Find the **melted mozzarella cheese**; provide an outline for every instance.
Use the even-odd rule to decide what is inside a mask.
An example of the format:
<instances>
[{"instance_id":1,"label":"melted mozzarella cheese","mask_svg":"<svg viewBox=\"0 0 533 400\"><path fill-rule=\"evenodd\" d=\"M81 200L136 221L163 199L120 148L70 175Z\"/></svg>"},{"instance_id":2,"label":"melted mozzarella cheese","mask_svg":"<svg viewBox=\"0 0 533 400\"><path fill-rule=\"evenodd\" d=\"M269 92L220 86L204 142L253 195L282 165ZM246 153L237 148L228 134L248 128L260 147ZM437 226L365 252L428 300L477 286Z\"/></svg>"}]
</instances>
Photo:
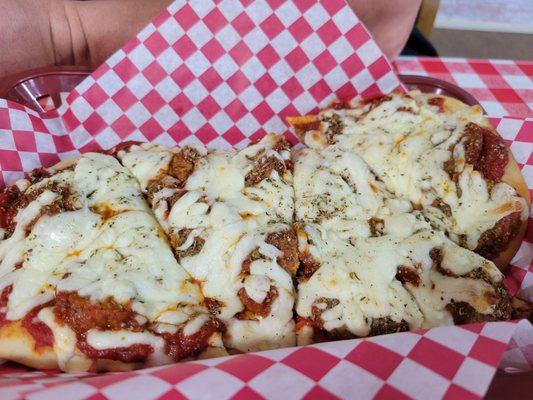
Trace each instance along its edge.
<instances>
[{"instance_id":1,"label":"melted mozzarella cheese","mask_svg":"<svg viewBox=\"0 0 533 400\"><path fill-rule=\"evenodd\" d=\"M242 351L258 350L282 346L294 343L294 334L292 327L293 286L291 276L276 262L280 251L264 242L265 234L258 232L252 233L246 223L236 222L226 225L203 229L201 236L205 241L201 250L198 254L180 259L182 265L196 280L200 281L204 296L221 302L222 306L217 316L225 322L228 329L226 337L227 346ZM244 309L237 292L244 287L251 298L261 302L264 298L258 285L267 289L274 285L280 294L273 303L270 316L265 318L260 317L256 320L236 320L234 316ZM244 280L239 276L244 261L255 248L266 258L253 261L250 265L250 275ZM274 226L281 230L288 230L289 226L279 224Z\"/></svg>"},{"instance_id":2,"label":"melted mozzarella cheese","mask_svg":"<svg viewBox=\"0 0 533 400\"><path fill-rule=\"evenodd\" d=\"M336 115L342 125L342 134L333 136L336 144L343 149L353 151L361 157L394 195L422 206L426 215L442 229L446 229L455 239L466 234L469 248L475 248L481 234L494 226L497 221L514 211L521 211L523 219L527 217L527 205L508 184L500 183L505 189L492 191L489 203L487 199L489 191L486 181L469 166L465 167L464 152L461 141L466 126L470 121L485 127L487 122L478 108L458 106L445 113L440 113L436 108L427 105L428 96L417 92L409 92L410 97L399 94L371 109L369 105L351 110L327 110L321 114L324 121L321 132L326 134L331 116ZM443 167L444 163L452 157L450 147L455 147L456 168L461 172L459 190ZM319 132L313 131L306 134L305 141L311 148L322 148L328 144ZM449 205L452 217L448 217L430 205L439 199Z\"/></svg>"},{"instance_id":3,"label":"melted mozzarella cheese","mask_svg":"<svg viewBox=\"0 0 533 400\"><path fill-rule=\"evenodd\" d=\"M432 249L439 248L443 255L441 267L458 276L465 275L477 269L484 271L494 283L501 281L502 275L493 264L474 253L456 245L439 232L433 231L429 223L404 200L394 198L373 175L359 156L336 145L321 150L305 149L297 154L295 165L295 205L298 220L304 231L299 233L299 248L301 252L310 254L320 267L308 280L299 283L296 312L302 317L315 318L314 309L322 310L320 316L324 329L347 331L357 336L369 335L373 318L389 318L398 323L405 320L411 329L450 324L454 321L445 307L451 302L463 301L469 303L481 314L488 314L495 310L484 298L495 291L492 285L480 279L446 276L435 267L430 255ZM401 283L395 276L400 266L412 268L420 278L419 285ZM383 220L383 228L376 237L370 237L368 222L372 218ZM310 332L302 332L301 343L309 339Z\"/></svg>"},{"instance_id":4,"label":"melted mozzarella cheese","mask_svg":"<svg viewBox=\"0 0 533 400\"><path fill-rule=\"evenodd\" d=\"M228 347L245 352L266 350L274 348L293 346L295 342L294 324L292 312L294 304L294 295L292 291L288 291L284 289L278 289L278 298L273 302L270 313L267 317L260 317L256 320L241 320L234 318L227 322L228 331L225 339Z\"/></svg>"},{"instance_id":5,"label":"melted mozzarella cheese","mask_svg":"<svg viewBox=\"0 0 533 400\"><path fill-rule=\"evenodd\" d=\"M51 216L43 215L34 224L29 234L25 234L25 227L40 214L42 207L52 203L60 195L50 190L45 190L16 216L17 226L12 236L0 243L2 267L0 281L2 288L13 285L7 308L7 318L14 320L21 318L32 309L53 299L56 291L74 291L95 301L102 301L111 296L118 302L131 304L132 309L142 317L154 322L160 317L167 323L184 323L193 315L204 311L201 306L202 296L197 285L190 281L190 277L177 262L158 224L150 214L135 178L111 156L89 153L79 159L72 170L64 170L31 186L25 185L27 191L38 190L54 181L68 187L75 210L61 212ZM18 262L22 262L22 268L13 269Z\"/></svg>"},{"instance_id":6,"label":"melted mozzarella cheese","mask_svg":"<svg viewBox=\"0 0 533 400\"><path fill-rule=\"evenodd\" d=\"M193 318L197 315L205 312L204 306L181 304L179 308L172 308L163 312L159 315L157 319L158 323L175 325L179 326Z\"/></svg>"},{"instance_id":7,"label":"melted mozzarella cheese","mask_svg":"<svg viewBox=\"0 0 533 400\"><path fill-rule=\"evenodd\" d=\"M164 188L154 194L152 207L159 222L169 235L177 235L186 228L187 235L175 249L179 251L185 251L194 245L196 239L201 239L202 245L198 254L181 257L179 262L195 280L199 281L204 297L219 301L222 305L217 315L228 327L226 341L228 346L243 351L276 347L294 343L294 333L292 327L292 307L294 300L292 278L276 261L282 253L275 247L264 242L268 233L286 231L291 227L294 209L292 175L288 171L281 177L275 169L270 175L254 186L246 186L246 177L254 166L254 160L260 157L275 158L284 163L291 155L286 151L277 152L272 149L279 139L274 135L267 135L258 143L239 151L211 152L200 151L201 156L196 167L185 183L184 192L174 203L170 209L166 200L182 189ZM159 146L141 145L119 154L123 164L135 174L145 189L149 181L164 174L169 167L172 151ZM244 310L238 292L244 287L251 298L261 303L271 286L275 286L281 294L273 302L271 316L253 321L249 320L237 321L234 316ZM256 248L263 258L250 263L250 275L244 280L240 274L244 262Z\"/></svg>"},{"instance_id":8,"label":"melted mozzarella cheese","mask_svg":"<svg viewBox=\"0 0 533 400\"><path fill-rule=\"evenodd\" d=\"M154 197L154 209L164 227L179 224L183 219L179 217L185 206L189 207L198 202L201 193L205 204L223 203L233 215L255 221L258 225L280 220L288 223L292 221L293 208L292 193L292 176L288 173L281 177L274 170L269 177L253 187L245 187L245 177L252 170L254 157L261 155L278 158L283 162L289 159L290 153L286 151L277 152L272 149L278 139L277 135L267 135L261 141L242 150L222 152L218 151L208 152L203 148L195 148L202 156L196 169L187 180L185 188L189 193L186 198L178 202L171 210L167 210L164 200L176 191L165 189ZM128 168L140 182L142 189L146 190L149 182L167 171L175 150L149 144L144 144L137 146L133 146L127 151L119 151L119 157L124 166ZM200 218L207 213L207 206L202 205L189 211ZM163 217L166 212L170 212L168 225Z\"/></svg>"},{"instance_id":9,"label":"melted mozzarella cheese","mask_svg":"<svg viewBox=\"0 0 533 400\"><path fill-rule=\"evenodd\" d=\"M54 351L57 357L58 365L62 370L72 372L80 372L87 371L92 364L92 360L89 359L78 350L76 345L77 341L75 332L65 325L57 323L52 308L46 307L41 310L38 315L38 318L50 328L54 337Z\"/></svg>"},{"instance_id":10,"label":"melted mozzarella cheese","mask_svg":"<svg viewBox=\"0 0 533 400\"><path fill-rule=\"evenodd\" d=\"M298 289L297 314L309 318L313 316L311 307L322 298L339 300L338 305L323 316L326 329L344 328L358 336L368 335L372 318L390 317L397 322L404 320L408 322L411 328L417 328L423 324L423 316L407 291L395 279L396 270L401 261L406 258L399 253L399 240L388 236L373 238L360 238L355 245L341 239L332 232L323 233L308 224L306 231L313 243L315 258L322 265L308 281L299 284Z\"/></svg>"},{"instance_id":11,"label":"melted mozzarella cheese","mask_svg":"<svg viewBox=\"0 0 533 400\"><path fill-rule=\"evenodd\" d=\"M159 314L180 304L197 304L201 298L198 286L188 281L188 274L180 267L162 236L159 226L148 213L141 211L132 211L122 213L106 221L102 227L98 237L82 251L77 260L69 265L66 271L69 275L56 284L59 291L76 291L81 295L99 302L111 296L119 302L131 302L132 309L152 321L157 320Z\"/></svg>"},{"instance_id":12,"label":"melted mozzarella cheese","mask_svg":"<svg viewBox=\"0 0 533 400\"><path fill-rule=\"evenodd\" d=\"M164 333L175 334L178 330L178 326L170 324L164 323L158 323L153 328L155 332L160 334Z\"/></svg>"},{"instance_id":13,"label":"melted mozzarella cheese","mask_svg":"<svg viewBox=\"0 0 533 400\"><path fill-rule=\"evenodd\" d=\"M129 347L135 344L144 344L152 346L155 351L162 349L165 343L163 338L148 332L136 332L124 330L112 331L102 331L95 329L90 329L86 335L87 343L96 350L101 350L125 347Z\"/></svg>"},{"instance_id":14,"label":"melted mozzarella cheese","mask_svg":"<svg viewBox=\"0 0 533 400\"><path fill-rule=\"evenodd\" d=\"M202 237L206 240L198 255L182 258L181 262L183 266L195 279L200 281L204 296L221 302L222 306L217 316L226 323L227 328L226 343L228 347L243 351L261 350L294 344L294 333L292 327L292 308L294 301L292 278L276 261L277 255L264 241L264 234L252 234L247 232L243 224L236 223L215 229L204 230ZM238 320L233 317L244 309L238 295L239 290L244 287L251 298L259 302L263 301L270 286L277 287L279 295L272 304L271 315L265 318L259 317L255 320ZM244 281L240 276L243 261L247 258L252 250L257 248L266 259L254 260L250 265L250 274Z\"/></svg>"},{"instance_id":15,"label":"melted mozzarella cheese","mask_svg":"<svg viewBox=\"0 0 533 400\"><path fill-rule=\"evenodd\" d=\"M146 361L147 366L154 365L161 365L170 363L174 361L165 352L165 342L163 338L147 331L139 332L134 332L125 330L111 331L102 331L95 329L90 329L86 335L87 343L97 350L113 349L123 347L129 347L136 344L150 345L153 350Z\"/></svg>"},{"instance_id":16,"label":"melted mozzarella cheese","mask_svg":"<svg viewBox=\"0 0 533 400\"><path fill-rule=\"evenodd\" d=\"M524 198L516 196L515 190L505 183L498 183L489 191L485 181L479 172L473 170L472 165L467 165L459 175L458 186L462 192L461 197L449 196L446 200L453 210L451 218L443 218L441 212L434 208L426 210L426 215L435 225L448 232L457 240L462 235L466 236L468 248L475 249L479 238L484 232L492 228L498 220L514 212L520 213L522 219L526 219L528 207Z\"/></svg>"},{"instance_id":17,"label":"melted mozzarella cheese","mask_svg":"<svg viewBox=\"0 0 533 400\"><path fill-rule=\"evenodd\" d=\"M127 151L120 151L118 154L122 163L136 178L139 182L143 190L145 191L150 181L156 177L159 172L167 169L174 153L170 149L148 143L142 143L144 144L131 146Z\"/></svg>"},{"instance_id":18,"label":"melted mozzarella cheese","mask_svg":"<svg viewBox=\"0 0 533 400\"><path fill-rule=\"evenodd\" d=\"M15 265L23 264L35 258L30 239L25 237L27 225L39 216L43 207L50 204L57 198L57 194L46 190L16 215L17 226L11 237L0 243L0 258L2 262L0 269L0 289L13 285L12 291L9 298L6 317L13 320L20 319L29 311L39 305L50 301L53 297L53 284L55 280L46 269L38 268L21 268L15 269ZM39 249L35 249L35 255L39 256Z\"/></svg>"},{"instance_id":19,"label":"melted mozzarella cheese","mask_svg":"<svg viewBox=\"0 0 533 400\"><path fill-rule=\"evenodd\" d=\"M209 154L201 160L200 164L186 182L185 189L191 192L201 193L206 198L208 203L219 202L224 204L235 214L250 221L254 221L261 226L273 221L280 221L290 222L292 218L293 208L291 183L289 174L281 178L277 172L273 171L269 177L253 187L245 187L245 177L251 170L253 165L250 159L249 149L243 153L239 152L214 152Z\"/></svg>"},{"instance_id":20,"label":"melted mozzarella cheese","mask_svg":"<svg viewBox=\"0 0 533 400\"><path fill-rule=\"evenodd\" d=\"M139 189L139 185L131 173L125 168L113 157L98 153L88 153L78 160L75 171L71 187L83 200L86 206L98 212L104 213L108 216L125 211L132 210L149 210L145 202Z\"/></svg>"},{"instance_id":21,"label":"melted mozzarella cheese","mask_svg":"<svg viewBox=\"0 0 533 400\"><path fill-rule=\"evenodd\" d=\"M209 317L205 314L202 314L190 321L186 324L183 330L183 334L186 336L190 336L195 334L198 333L201 328L209 321Z\"/></svg>"},{"instance_id":22,"label":"melted mozzarella cheese","mask_svg":"<svg viewBox=\"0 0 533 400\"><path fill-rule=\"evenodd\" d=\"M29 203L27 207L22 210L16 215L15 220L17 224L14 231L10 237L4 240L0 241L0 290L2 290L7 286L13 282L12 272L17 264L23 261L24 255L27 249L25 239L27 226L38 217L41 212L43 207L52 203L57 198L57 194L49 190L45 190L33 201Z\"/></svg>"},{"instance_id":23,"label":"melted mozzarella cheese","mask_svg":"<svg viewBox=\"0 0 533 400\"><path fill-rule=\"evenodd\" d=\"M312 319L312 308L324 298L340 300L336 306L321 315L326 330L345 329L357 336L364 336L369 333L372 319L388 317L397 322L406 321L411 329L453 324L452 319L445 306L452 302L468 302L480 314L489 314L495 309L482 299L494 290L490 284L480 279L460 278L443 275L434 268L429 253L435 247L441 248L444 253L443 266L458 274L466 274L480 268L485 271L497 282L501 281L502 276L494 265L481 257L454 244L441 234L427 230L403 239L388 235L369 238L361 238L353 244L343 240L334 233L323 233L308 224L305 231L313 243L315 259L322 265L308 281L298 284L297 314ZM419 286L409 285L403 286L395 277L398 266L410 266L417 269L420 279Z\"/></svg>"},{"instance_id":24,"label":"melted mozzarella cheese","mask_svg":"<svg viewBox=\"0 0 533 400\"><path fill-rule=\"evenodd\" d=\"M331 146L323 150L305 149L296 154L295 171L295 206L297 221L305 223L318 223L321 229L333 231L345 239L360 237L367 237L371 235L369 220L373 217L383 221L383 233L390 233L396 236L407 237L417 229L426 226L418 214L413 214L411 204L407 201L394 198L374 176L362 159L354 153L343 150L337 146Z\"/></svg>"},{"instance_id":25,"label":"melted mozzarella cheese","mask_svg":"<svg viewBox=\"0 0 533 400\"><path fill-rule=\"evenodd\" d=\"M261 304L265 299L270 288L270 280L268 277L261 275L251 275L245 278L244 287L248 296L257 303Z\"/></svg>"}]
</instances>

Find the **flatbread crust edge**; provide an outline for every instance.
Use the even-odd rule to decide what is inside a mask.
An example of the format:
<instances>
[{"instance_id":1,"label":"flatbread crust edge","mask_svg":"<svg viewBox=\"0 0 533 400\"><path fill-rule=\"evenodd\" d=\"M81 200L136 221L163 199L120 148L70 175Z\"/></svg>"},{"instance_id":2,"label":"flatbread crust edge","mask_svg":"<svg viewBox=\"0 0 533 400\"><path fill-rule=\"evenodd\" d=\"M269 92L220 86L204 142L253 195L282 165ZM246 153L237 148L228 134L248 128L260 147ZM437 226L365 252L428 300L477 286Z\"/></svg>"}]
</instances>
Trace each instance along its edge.
<instances>
[{"instance_id":1,"label":"flatbread crust edge","mask_svg":"<svg viewBox=\"0 0 533 400\"><path fill-rule=\"evenodd\" d=\"M21 321L17 320L3 324L0 328L0 358L18 363L36 369L57 370L61 370L56 352L52 346L47 346L35 347L35 341L27 329L23 327ZM148 367L152 367L157 365L151 365L146 362L128 363L106 359L91 359L84 357L80 354L68 360L68 372L123 372ZM176 362L180 362L198 360L219 357L229 355L223 348L209 346L195 358L188 358Z\"/></svg>"},{"instance_id":2,"label":"flatbread crust edge","mask_svg":"<svg viewBox=\"0 0 533 400\"><path fill-rule=\"evenodd\" d=\"M20 363L30 367L41 369L59 369L56 354L52 346L46 346L35 348L35 340L27 330L22 326L21 321L13 321L2 325L0 328L0 358Z\"/></svg>"},{"instance_id":3,"label":"flatbread crust edge","mask_svg":"<svg viewBox=\"0 0 533 400\"><path fill-rule=\"evenodd\" d=\"M0 358L18 363L36 369L61 370L58 361L57 354L52 346L35 347L35 340L27 330L22 326L21 321L14 321L0 326ZM85 358L69 359L69 372L85 372L87 369L87 361L90 365L89 372L108 371L112 372L127 371L142 368L146 365L142 363L126 363L105 359L90 360Z\"/></svg>"}]
</instances>

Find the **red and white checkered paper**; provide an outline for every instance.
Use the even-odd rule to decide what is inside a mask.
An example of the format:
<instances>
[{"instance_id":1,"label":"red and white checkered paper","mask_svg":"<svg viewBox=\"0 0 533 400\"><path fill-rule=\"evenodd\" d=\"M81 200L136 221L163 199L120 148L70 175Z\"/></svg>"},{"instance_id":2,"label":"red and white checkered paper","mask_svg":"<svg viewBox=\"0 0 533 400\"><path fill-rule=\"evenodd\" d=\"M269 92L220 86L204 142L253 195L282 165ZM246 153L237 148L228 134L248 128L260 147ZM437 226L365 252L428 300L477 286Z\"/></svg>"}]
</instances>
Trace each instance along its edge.
<instances>
[{"instance_id":1,"label":"red and white checkered paper","mask_svg":"<svg viewBox=\"0 0 533 400\"><path fill-rule=\"evenodd\" d=\"M399 74L425 75L444 80L459 86L472 94L481 103L487 114L496 117L508 116L525 117L533 117L533 61L483 59L472 59L445 57L441 58L419 57L401 57L394 62L394 68Z\"/></svg>"},{"instance_id":2,"label":"red and white checkered paper","mask_svg":"<svg viewBox=\"0 0 533 400\"><path fill-rule=\"evenodd\" d=\"M151 141L167 145L201 142L213 147L242 146L269 131L289 134L284 120L285 116L311 112L337 98L346 99L392 91L400 85L389 63L343 0L301 1L261 1L229 0L215 1L175 1L166 11L73 91L59 110L40 115L15 103L0 100L0 184L11 182L30 169L95 149L111 147L124 140ZM6 362L0 370L0 398L54 399L205 398L362 398L422 398L475 399L483 396L508 345L523 357L518 361L515 353L508 356L514 368L528 367L529 362L523 350L533 339L527 325L511 340L518 324L509 321L456 327L446 327L354 340L335 342L178 364L126 373L88 374L61 374L55 371L33 371ZM533 121L510 118L492 120L500 133L511 144L532 189L533 175L531 154ZM533 280L533 238L530 234L514 261L507 281L512 291L532 300Z\"/></svg>"}]
</instances>

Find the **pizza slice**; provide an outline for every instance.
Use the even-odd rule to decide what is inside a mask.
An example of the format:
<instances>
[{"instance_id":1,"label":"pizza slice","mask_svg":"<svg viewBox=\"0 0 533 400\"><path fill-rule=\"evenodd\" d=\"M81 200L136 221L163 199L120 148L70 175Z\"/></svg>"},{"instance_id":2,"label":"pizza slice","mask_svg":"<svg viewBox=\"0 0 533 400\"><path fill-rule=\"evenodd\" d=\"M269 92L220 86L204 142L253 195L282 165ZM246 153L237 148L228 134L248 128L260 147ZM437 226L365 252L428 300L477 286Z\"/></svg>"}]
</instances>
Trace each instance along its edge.
<instances>
[{"instance_id":1,"label":"pizza slice","mask_svg":"<svg viewBox=\"0 0 533 400\"><path fill-rule=\"evenodd\" d=\"M356 104L338 104L315 115L292 118L288 120L306 144L313 148L323 148L334 144L359 155L376 175L395 196L412 202L436 228L443 231L458 244L494 261L501 268L507 265L516 252L525 233L530 200L526 184L511 153L478 106L471 107L451 98L413 91L408 94L396 93Z\"/></svg>"},{"instance_id":2,"label":"pizza slice","mask_svg":"<svg viewBox=\"0 0 533 400\"><path fill-rule=\"evenodd\" d=\"M48 169L39 169L2 192L0 199L1 234L0 247L0 357L38 368L59 368L66 371L122 370L167 363L214 353L224 353L221 341L222 324L208 313L199 287L176 261L160 227L151 215L136 180L113 156L96 153L90 153Z\"/></svg>"},{"instance_id":3,"label":"pizza slice","mask_svg":"<svg viewBox=\"0 0 533 400\"><path fill-rule=\"evenodd\" d=\"M203 148L185 147L177 150L149 144L135 145L119 151L118 155L122 162L139 180L157 218L167 234L179 262L199 284L204 295L206 307L225 324L224 344L232 351L254 351L293 345L295 341L293 316L294 290L292 279L297 269L298 261L296 235L292 226L294 208L290 154L290 144L281 136L267 135L259 142L239 151L207 151Z\"/></svg>"},{"instance_id":4,"label":"pizza slice","mask_svg":"<svg viewBox=\"0 0 533 400\"><path fill-rule=\"evenodd\" d=\"M359 337L445 325L507 319L511 317L511 299L502 281L503 276L493 263L473 252L456 245L441 232L433 229L419 210L414 209L409 201L395 198L375 176L359 156L336 145L331 145L323 149L302 149L295 155L294 174L295 203L300 259L296 307L298 344L335 339Z\"/></svg>"}]
</instances>

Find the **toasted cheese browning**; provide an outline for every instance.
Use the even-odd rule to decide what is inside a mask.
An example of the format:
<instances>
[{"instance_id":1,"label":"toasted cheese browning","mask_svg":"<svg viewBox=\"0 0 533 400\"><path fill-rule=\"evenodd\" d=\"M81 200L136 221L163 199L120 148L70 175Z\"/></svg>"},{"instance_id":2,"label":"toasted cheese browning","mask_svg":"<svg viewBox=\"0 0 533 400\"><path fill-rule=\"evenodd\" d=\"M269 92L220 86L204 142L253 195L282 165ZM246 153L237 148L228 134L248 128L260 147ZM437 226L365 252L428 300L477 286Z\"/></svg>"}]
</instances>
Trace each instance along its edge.
<instances>
[{"instance_id":1,"label":"toasted cheese browning","mask_svg":"<svg viewBox=\"0 0 533 400\"><path fill-rule=\"evenodd\" d=\"M122 163L138 178L149 198L155 215L169 237L175 253L181 264L199 284L209 309L228 327L223 340L228 348L239 351L253 351L292 345L295 341L292 313L295 298L292 277L298 268L297 239L292 227L294 207L290 153L290 145L282 136L268 135L258 143L239 151L209 152L202 148L169 149L148 144L133 147L118 153Z\"/></svg>"}]
</instances>

